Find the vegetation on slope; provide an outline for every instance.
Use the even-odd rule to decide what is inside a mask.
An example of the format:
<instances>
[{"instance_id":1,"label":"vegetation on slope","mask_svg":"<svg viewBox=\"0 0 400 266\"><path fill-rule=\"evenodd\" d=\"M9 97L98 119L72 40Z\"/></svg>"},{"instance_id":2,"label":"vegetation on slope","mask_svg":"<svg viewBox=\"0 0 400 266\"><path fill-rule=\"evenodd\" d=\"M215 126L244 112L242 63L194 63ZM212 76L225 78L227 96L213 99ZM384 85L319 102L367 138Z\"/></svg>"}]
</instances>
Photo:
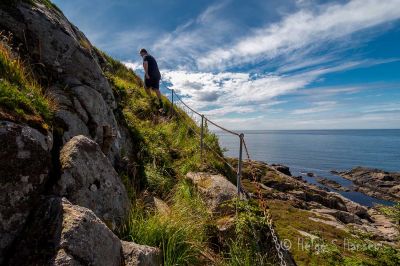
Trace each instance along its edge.
<instances>
[{"instance_id":1,"label":"vegetation on slope","mask_svg":"<svg viewBox=\"0 0 400 266\"><path fill-rule=\"evenodd\" d=\"M126 123L135 142L137 158L131 158L131 162L136 162L135 171L122 171L121 175L132 197L133 207L126 226L119 231L120 237L137 243L160 247L162 251L165 265L202 265L206 264L227 265L267 265L267 259L271 259L269 254L262 253L260 242L254 238L254 225L258 231L265 229L266 225L256 205L244 202L238 210L238 216L233 227L234 231L223 247L215 248L217 244L212 241L215 236L216 221L221 217L214 217L204 205L204 200L197 193L192 184L184 180L184 176L190 171L204 171L221 173L229 177L235 175L220 159L215 153L223 156L216 137L206 129L205 140L206 145L215 151L206 150L202 162L199 149L200 141L198 135L200 130L193 120L189 118L185 112L175 107L173 116L171 116L171 105L167 98L163 97L163 103L167 111L167 116L161 116L156 107L155 96L149 97L144 90L141 79L131 70L127 69L124 65L96 49L100 57L106 59L101 64L106 75L112 86L118 103L119 115ZM152 195L163 198L169 204L168 211L156 211L152 208L147 208L138 194L130 188L135 184L140 186L140 190L149 191ZM135 180L146 180L140 184Z\"/></svg>"},{"instance_id":2,"label":"vegetation on slope","mask_svg":"<svg viewBox=\"0 0 400 266\"><path fill-rule=\"evenodd\" d=\"M161 116L157 108L155 95L148 96L143 87L142 82L133 71L128 69L121 63L113 59L102 52L96 51L107 61L102 64L104 72L111 84L117 101L120 119L125 120L135 144L137 158L131 161L142 164L136 168L144 171L132 171L139 175L144 174L146 182L141 185L160 196L165 197L180 178L190 171L196 171L202 169L232 175L232 171L212 152L206 152L201 162L199 147L201 142L198 136L200 129L183 111L175 107L173 116L171 116L171 105L168 99L163 96L163 103L168 115ZM222 157L222 153L215 135L206 130L204 143ZM138 177L125 173L135 185Z\"/></svg>"},{"instance_id":3,"label":"vegetation on slope","mask_svg":"<svg viewBox=\"0 0 400 266\"><path fill-rule=\"evenodd\" d=\"M34 127L46 129L49 127L53 116L53 112L55 107L53 102L49 98L45 96L43 89L35 79L31 69L15 52L14 54L9 44L11 36L0 35L0 118L15 121L20 121L25 122Z\"/></svg>"}]
</instances>

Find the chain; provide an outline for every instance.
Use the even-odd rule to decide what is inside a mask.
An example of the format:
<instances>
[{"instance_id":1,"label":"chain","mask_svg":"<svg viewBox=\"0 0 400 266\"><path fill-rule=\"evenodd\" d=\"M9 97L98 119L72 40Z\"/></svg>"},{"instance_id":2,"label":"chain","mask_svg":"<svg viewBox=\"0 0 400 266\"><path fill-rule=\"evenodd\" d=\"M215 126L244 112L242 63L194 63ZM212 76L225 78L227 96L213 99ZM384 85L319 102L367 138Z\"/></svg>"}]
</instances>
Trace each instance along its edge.
<instances>
[{"instance_id":1,"label":"chain","mask_svg":"<svg viewBox=\"0 0 400 266\"><path fill-rule=\"evenodd\" d=\"M257 191L257 197L259 205L263 213L266 220L267 225L271 233L272 238L281 266L286 266L287 264L284 258L283 253L283 248L280 242L273 226L273 221L272 216L269 209L267 208L267 204L263 196L261 187L260 182L257 181L255 173L255 170L244 138L242 139L248 162L249 162L251 166L251 170L252 182L256 185ZM180 96L173 91L174 94L178 100L183 106L180 106L183 111L193 119L194 114L202 116L201 114L194 110L182 100ZM205 117L205 123L209 122L211 124L222 130L227 132L231 134L239 136L239 134L237 133L222 127ZM224 157L220 155L205 143L204 143L206 147L216 155L227 165L233 170L235 170L233 166L228 162L226 161ZM189 125L186 125L199 137L200 137L199 133ZM243 192L247 195L249 195L241 185L240 190ZM182 121L185 121L179 112L179 111L175 112L182 118ZM186 111L186 109L190 110L191 112Z\"/></svg>"},{"instance_id":2,"label":"chain","mask_svg":"<svg viewBox=\"0 0 400 266\"><path fill-rule=\"evenodd\" d=\"M287 265L282 252L283 248L280 242L273 226L273 221L272 216L268 208L265 200L262 194L261 186L259 182L257 180L255 174L255 168L253 167L253 163L250 157L250 155L245 141L243 138L243 142L248 162L250 163L251 167L251 175L253 180L251 181L256 185L257 191L257 196L260 208L262 209L268 227L271 233L272 239L274 243L276 251L280 261L280 265L282 266L286 266Z\"/></svg>"}]
</instances>

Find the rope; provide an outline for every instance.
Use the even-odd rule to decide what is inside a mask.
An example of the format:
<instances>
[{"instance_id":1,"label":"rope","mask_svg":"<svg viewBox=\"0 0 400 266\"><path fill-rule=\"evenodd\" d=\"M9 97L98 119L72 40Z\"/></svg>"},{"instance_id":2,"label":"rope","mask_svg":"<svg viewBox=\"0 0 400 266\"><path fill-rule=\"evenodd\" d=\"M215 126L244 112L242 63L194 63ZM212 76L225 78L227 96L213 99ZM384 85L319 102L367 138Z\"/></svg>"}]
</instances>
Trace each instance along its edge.
<instances>
[{"instance_id":1,"label":"rope","mask_svg":"<svg viewBox=\"0 0 400 266\"><path fill-rule=\"evenodd\" d=\"M240 134L239 134L235 132L222 127L223 126L221 126L217 124L205 117L205 121L206 120L210 123L218 128L220 128L222 130L237 136L240 137Z\"/></svg>"}]
</instances>

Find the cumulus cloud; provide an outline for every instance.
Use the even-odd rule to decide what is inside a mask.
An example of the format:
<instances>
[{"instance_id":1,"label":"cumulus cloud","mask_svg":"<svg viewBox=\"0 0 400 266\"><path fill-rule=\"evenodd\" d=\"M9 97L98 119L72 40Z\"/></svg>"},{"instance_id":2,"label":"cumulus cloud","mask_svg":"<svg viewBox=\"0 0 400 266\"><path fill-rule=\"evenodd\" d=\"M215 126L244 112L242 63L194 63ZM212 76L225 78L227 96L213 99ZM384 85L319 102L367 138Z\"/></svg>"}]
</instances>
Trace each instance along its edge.
<instances>
[{"instance_id":1,"label":"cumulus cloud","mask_svg":"<svg viewBox=\"0 0 400 266\"><path fill-rule=\"evenodd\" d=\"M372 87L364 84L307 89L326 74L398 61L398 58L378 59L362 59L352 56L345 58L341 53L349 48L346 44L356 45L350 37L354 33L374 27L383 23L393 21L400 18L400 0L379 1L375 0L353 0L345 2L338 2L321 5L307 1L298 1L298 10L283 16L278 21L250 31L246 34L237 34L237 27L230 21L225 20L221 13L229 1L225 1L210 6L197 17L179 26L172 32L164 34L155 43L152 50L159 52L157 58L161 63L164 84L182 96L188 104L205 114L213 117L227 125L232 124L235 128L239 122L261 128L265 119L275 119L262 114L275 111L270 106L284 103L279 97L290 94L312 99L312 103L287 112L286 115L306 117L333 110L338 106L337 102L328 98L340 94L353 94ZM312 119L292 120L287 125L314 126ZM331 117L332 123L325 122L319 126L337 126L339 118ZM126 65L135 70L141 69L141 63L127 62ZM340 119L344 124L349 118L345 117ZM272 67L275 63L276 68L268 70L266 66ZM362 121L370 121L364 114ZM281 113L281 109L277 108L275 113ZM332 43L334 48L329 50Z\"/></svg>"},{"instance_id":2,"label":"cumulus cloud","mask_svg":"<svg viewBox=\"0 0 400 266\"><path fill-rule=\"evenodd\" d=\"M379 64L386 61L372 61L365 60L361 61L353 61L329 67L322 67L289 75L276 74L254 75L243 72L220 72L216 73L208 72L197 72L182 70L163 70L163 79L168 83L170 88L187 98L187 102L198 108L203 108L212 104L217 109L223 106L230 110L230 106L234 106L238 107L253 104L267 104L274 101L276 97L291 93L295 93L304 88L316 80L322 75L335 72L342 71L366 65ZM341 92L355 92L361 89L360 87L345 88L330 88L325 91L321 89L321 93L329 94L333 94ZM303 95L311 92L303 91ZM311 93L317 94L317 89ZM225 114L230 112L224 112Z\"/></svg>"}]
</instances>

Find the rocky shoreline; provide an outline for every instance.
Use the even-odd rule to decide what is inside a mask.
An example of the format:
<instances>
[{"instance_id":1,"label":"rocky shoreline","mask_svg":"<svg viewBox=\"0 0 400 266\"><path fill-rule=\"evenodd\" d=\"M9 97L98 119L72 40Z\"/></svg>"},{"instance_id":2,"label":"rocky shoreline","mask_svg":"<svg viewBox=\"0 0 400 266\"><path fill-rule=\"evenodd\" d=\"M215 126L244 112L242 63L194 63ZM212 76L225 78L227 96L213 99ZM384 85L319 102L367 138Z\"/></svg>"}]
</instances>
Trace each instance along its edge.
<instances>
[{"instance_id":1,"label":"rocky shoreline","mask_svg":"<svg viewBox=\"0 0 400 266\"><path fill-rule=\"evenodd\" d=\"M395 224L388 218L384 217L375 207L367 207L350 200L336 192L326 190L316 185L309 183L300 177L286 175L289 171L289 167L281 165L269 165L263 162L252 161L250 162L244 162L243 173L243 186L249 191L255 190L252 180L252 176L251 172L255 169L257 182L260 184L266 199L282 201L296 209L305 210L310 214L310 220L320 223L332 226L337 229L347 231L355 230L366 233L371 235L372 239L388 242L396 242L398 235L398 231ZM334 186L340 190L345 188L333 181L321 177L321 182L325 183L329 186ZM236 166L237 162L233 159L232 164Z\"/></svg>"},{"instance_id":2,"label":"rocky shoreline","mask_svg":"<svg viewBox=\"0 0 400 266\"><path fill-rule=\"evenodd\" d=\"M379 199L396 202L400 200L400 173L391 172L387 172L382 170L362 167L356 167L349 171L335 172L340 176L347 179L352 181L354 185L353 191L354 190Z\"/></svg>"}]
</instances>

